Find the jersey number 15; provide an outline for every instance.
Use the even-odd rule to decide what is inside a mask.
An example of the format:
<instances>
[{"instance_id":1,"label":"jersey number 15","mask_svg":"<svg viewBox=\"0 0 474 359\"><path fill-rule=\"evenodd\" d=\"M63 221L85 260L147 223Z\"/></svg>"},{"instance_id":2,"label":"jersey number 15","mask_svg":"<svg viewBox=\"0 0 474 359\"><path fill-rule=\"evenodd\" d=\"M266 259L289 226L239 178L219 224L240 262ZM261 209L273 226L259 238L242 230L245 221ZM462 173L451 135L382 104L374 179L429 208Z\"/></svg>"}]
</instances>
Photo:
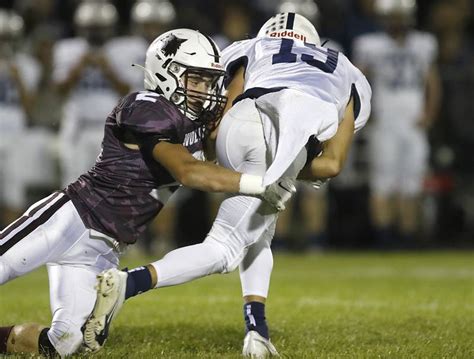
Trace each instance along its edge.
<instances>
[{"instance_id":1,"label":"jersey number 15","mask_svg":"<svg viewBox=\"0 0 474 359\"><path fill-rule=\"evenodd\" d=\"M317 60L313 56L306 54L301 54L301 60L311 66L318 68L324 72L329 73L333 73L337 67L338 57L338 52L331 49L327 49L327 58L325 62ZM293 63L297 62L297 54L291 52L294 44L294 40L282 38L281 42L280 51L272 56L272 64L285 63ZM312 44L304 43L305 46L312 49L316 49L316 46Z\"/></svg>"}]
</instances>

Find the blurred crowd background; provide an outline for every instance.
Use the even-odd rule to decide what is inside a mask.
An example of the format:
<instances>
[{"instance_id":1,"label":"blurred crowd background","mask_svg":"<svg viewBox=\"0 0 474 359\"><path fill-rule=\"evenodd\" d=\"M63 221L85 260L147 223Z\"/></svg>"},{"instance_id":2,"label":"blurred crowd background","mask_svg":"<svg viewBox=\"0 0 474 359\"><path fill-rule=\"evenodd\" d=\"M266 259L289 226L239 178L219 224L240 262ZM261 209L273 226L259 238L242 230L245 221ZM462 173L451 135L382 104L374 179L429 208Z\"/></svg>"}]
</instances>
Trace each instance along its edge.
<instances>
[{"instance_id":1,"label":"blurred crowd background","mask_svg":"<svg viewBox=\"0 0 474 359\"><path fill-rule=\"evenodd\" d=\"M131 63L143 64L147 45L159 34L171 28L189 27L211 35L222 49L233 41L253 37L267 18L280 11L296 10L314 22L323 39L329 39L325 46L340 50L353 60L355 56L354 44L361 36L385 30L375 0L231 0L114 0L0 0L0 228L6 226L34 202L54 190L65 186L90 167L99 153L105 118L122 94L142 88L143 75ZM471 0L406 0L411 29L430 33L437 42L434 61L440 78L441 97L431 125L424 128L429 144L428 169L424 172L420 192L412 194L416 210L394 212L380 229L380 210L374 210L369 141L370 127L358 133L345 172L318 191L302 186L289 209L281 216L274 244L275 249L297 251L348 248L404 249L409 248L472 248L474 243L474 5ZM143 251L160 251L203 240L216 213L220 197L190 190L180 190L151 228L148 240L141 244ZM409 146L402 146L403 156L411 157ZM404 107L399 107L397 117L404 118ZM389 228L391 234L383 233L382 240L380 230ZM408 224L401 219L408 213Z\"/></svg>"}]
</instances>

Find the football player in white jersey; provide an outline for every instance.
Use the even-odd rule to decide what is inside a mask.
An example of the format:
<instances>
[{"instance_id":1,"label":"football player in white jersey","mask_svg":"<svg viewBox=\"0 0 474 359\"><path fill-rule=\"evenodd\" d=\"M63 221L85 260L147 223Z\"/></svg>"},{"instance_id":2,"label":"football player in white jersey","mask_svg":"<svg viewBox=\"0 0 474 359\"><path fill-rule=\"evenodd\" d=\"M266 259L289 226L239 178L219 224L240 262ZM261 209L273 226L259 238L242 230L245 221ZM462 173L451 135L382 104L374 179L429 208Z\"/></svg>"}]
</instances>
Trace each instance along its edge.
<instances>
[{"instance_id":1,"label":"football player in white jersey","mask_svg":"<svg viewBox=\"0 0 474 359\"><path fill-rule=\"evenodd\" d=\"M361 36L354 41L354 62L371 78L374 88L374 119L369 138L371 171L370 175L372 218L375 229L377 243L380 247L407 245L412 244L419 224L419 199L428 162L429 148L427 132L437 115L440 99L440 84L435 64L437 56L437 42L433 35L412 29L415 22L416 5L414 1L390 0L376 0L376 8L385 26L385 31ZM401 237L395 236L397 229Z\"/></svg>"},{"instance_id":2,"label":"football player in white jersey","mask_svg":"<svg viewBox=\"0 0 474 359\"><path fill-rule=\"evenodd\" d=\"M101 140L103 135L103 121L120 96L126 94L130 87L120 76L120 63L111 51L108 45L108 41L114 32L114 27L118 19L117 10L110 2L98 0L83 0L79 5L74 14L74 23L79 35L78 37L61 40L54 46L54 66L53 79L57 86L60 94L66 98L60 130L60 158L62 181L63 185L67 185L92 166L100 151Z\"/></svg>"},{"instance_id":3,"label":"football player in white jersey","mask_svg":"<svg viewBox=\"0 0 474 359\"><path fill-rule=\"evenodd\" d=\"M12 145L24 137L27 130L27 123L31 114L33 99L36 92L40 74L40 70L36 61L32 57L18 49L23 29L23 18L11 11L0 9L0 208L1 212L0 219L0 225L8 223L15 218L24 209L26 198L25 168L22 164L23 149Z\"/></svg>"},{"instance_id":4,"label":"football player in white jersey","mask_svg":"<svg viewBox=\"0 0 474 359\"><path fill-rule=\"evenodd\" d=\"M222 166L265 177L264 183L278 182L290 197L292 191L291 182L297 178L315 180L333 177L341 171L354 133L365 125L370 112L371 89L363 74L341 53L320 46L319 36L313 25L303 16L293 13L281 13L268 20L260 30L257 38L236 42L222 52L227 74L225 83L229 96L228 109L220 124L216 142L217 159ZM211 230L203 243L174 250L157 262L125 272L114 270L105 271L98 277L98 294L94 310L85 325L85 343L93 350L99 350L108 333L110 322L126 299L151 289L181 284L213 273L228 273L239 267L244 301L244 314L247 331L244 341L243 355L259 358L278 354L270 340L265 317L265 306L273 263L270 246L278 213L264 205L257 197L234 195L223 201ZM306 145L312 137L323 143L321 156L308 158Z\"/></svg>"},{"instance_id":5,"label":"football player in white jersey","mask_svg":"<svg viewBox=\"0 0 474 359\"><path fill-rule=\"evenodd\" d=\"M299 202L301 213L301 219L300 224L304 241L304 246L312 250L319 250L325 247L328 243L327 232L328 185L321 186L317 191L311 184L301 181L297 183L297 191L299 198ZM302 15L314 24L318 31L321 24L321 13L317 4L312 0L282 0L278 6L278 12L294 12ZM277 223L275 238L279 239L281 243L274 244L285 248L290 245L291 238L290 231L294 217L293 214L293 201L288 202L286 210L279 215L279 219ZM342 52L342 45L331 39L321 37L321 43L327 48ZM346 162L346 171L348 166L351 162Z\"/></svg>"}]
</instances>

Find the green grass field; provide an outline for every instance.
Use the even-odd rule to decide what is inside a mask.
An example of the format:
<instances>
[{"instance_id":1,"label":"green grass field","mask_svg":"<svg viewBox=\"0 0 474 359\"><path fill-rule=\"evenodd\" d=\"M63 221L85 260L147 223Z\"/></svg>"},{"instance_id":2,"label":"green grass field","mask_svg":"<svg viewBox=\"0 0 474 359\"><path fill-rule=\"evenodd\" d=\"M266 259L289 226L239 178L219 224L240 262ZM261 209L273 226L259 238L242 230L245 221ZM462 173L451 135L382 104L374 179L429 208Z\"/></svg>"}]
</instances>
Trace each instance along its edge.
<instances>
[{"instance_id":1,"label":"green grass field","mask_svg":"<svg viewBox=\"0 0 474 359\"><path fill-rule=\"evenodd\" d=\"M286 358L474 358L474 256L472 252L430 252L424 253L337 253L306 255L276 254L270 296L266 309L272 338L281 355ZM181 286L152 291L128 301L112 327L110 337L103 351L94 357L103 358L239 358L244 333L238 273L214 276ZM0 324L8 324L30 321L48 323L50 319L46 270L40 270L0 288ZM123 264L130 266L147 262L142 260L125 260Z\"/></svg>"}]
</instances>

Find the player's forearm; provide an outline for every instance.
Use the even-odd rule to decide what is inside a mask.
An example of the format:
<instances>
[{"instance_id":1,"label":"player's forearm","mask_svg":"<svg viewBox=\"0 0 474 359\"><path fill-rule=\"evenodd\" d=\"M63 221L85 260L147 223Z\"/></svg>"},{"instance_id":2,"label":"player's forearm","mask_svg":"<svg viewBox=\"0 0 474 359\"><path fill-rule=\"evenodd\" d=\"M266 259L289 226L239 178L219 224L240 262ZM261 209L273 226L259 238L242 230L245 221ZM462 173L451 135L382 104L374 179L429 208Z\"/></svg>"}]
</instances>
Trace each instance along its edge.
<instances>
[{"instance_id":1,"label":"player's forearm","mask_svg":"<svg viewBox=\"0 0 474 359\"><path fill-rule=\"evenodd\" d=\"M299 180L316 181L316 180L332 178L336 176L341 172L342 166L341 162L336 159L322 155L316 158L299 173L298 178Z\"/></svg>"},{"instance_id":2,"label":"player's forearm","mask_svg":"<svg viewBox=\"0 0 474 359\"><path fill-rule=\"evenodd\" d=\"M33 111L34 95L34 94L29 92L25 87L23 84L19 84L18 88L22 107L28 119L31 119Z\"/></svg>"},{"instance_id":3,"label":"player's forearm","mask_svg":"<svg viewBox=\"0 0 474 359\"><path fill-rule=\"evenodd\" d=\"M323 143L323 147L322 154L312 160L310 164L302 173L298 178L314 181L320 179L332 178L338 175L342 170L351 146L354 132L354 124L353 101L351 100L346 109L344 116L344 118L339 125L336 134L330 139Z\"/></svg>"},{"instance_id":4,"label":"player's forearm","mask_svg":"<svg viewBox=\"0 0 474 359\"><path fill-rule=\"evenodd\" d=\"M224 168L207 161L197 161L187 166L187 167L184 173L180 175L179 181L185 186L204 191L211 192L220 192L239 193L240 185L241 174L237 172Z\"/></svg>"},{"instance_id":5,"label":"player's forearm","mask_svg":"<svg viewBox=\"0 0 474 359\"><path fill-rule=\"evenodd\" d=\"M254 176L246 174L242 174L220 166L208 161L198 161L189 153L187 149L180 144L175 144L164 141L162 141L154 146L152 154L155 160L168 170L171 175L180 183L185 186L208 192L219 192L238 193L252 195L262 194L265 189L262 184L263 181L261 176ZM142 144L143 147L145 150L146 144Z\"/></svg>"}]
</instances>

